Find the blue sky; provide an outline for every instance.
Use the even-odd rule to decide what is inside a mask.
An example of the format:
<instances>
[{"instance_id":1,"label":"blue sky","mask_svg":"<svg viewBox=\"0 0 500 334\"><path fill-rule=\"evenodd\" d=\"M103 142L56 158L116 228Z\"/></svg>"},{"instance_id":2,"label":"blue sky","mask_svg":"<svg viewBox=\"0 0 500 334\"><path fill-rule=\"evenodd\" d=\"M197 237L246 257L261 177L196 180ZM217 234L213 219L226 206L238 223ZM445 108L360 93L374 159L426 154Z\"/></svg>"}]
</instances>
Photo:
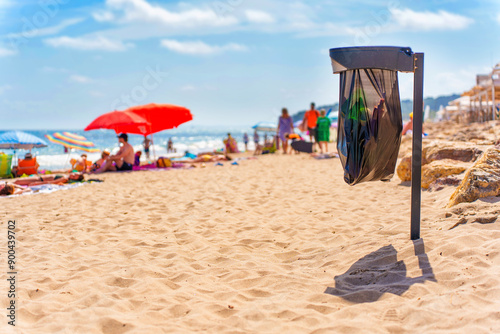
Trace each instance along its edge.
<instances>
[{"instance_id":1,"label":"blue sky","mask_svg":"<svg viewBox=\"0 0 500 334\"><path fill-rule=\"evenodd\" d=\"M0 0L0 129L81 129L102 113L149 102L178 104L190 108L195 118L192 125L249 125L264 120L274 120L283 106L294 112L307 108L311 101L321 104L338 102L338 75L333 75L328 54L328 48L346 46L369 45L409 46L415 51L425 53L425 97L464 92L474 86L476 74L489 72L500 59L500 0L471 1L435 0L346 1L332 0L307 1L263 0L173 1L147 0L23 0ZM408 74L400 74L400 89L402 98L410 98L412 94L412 77Z\"/></svg>"}]
</instances>

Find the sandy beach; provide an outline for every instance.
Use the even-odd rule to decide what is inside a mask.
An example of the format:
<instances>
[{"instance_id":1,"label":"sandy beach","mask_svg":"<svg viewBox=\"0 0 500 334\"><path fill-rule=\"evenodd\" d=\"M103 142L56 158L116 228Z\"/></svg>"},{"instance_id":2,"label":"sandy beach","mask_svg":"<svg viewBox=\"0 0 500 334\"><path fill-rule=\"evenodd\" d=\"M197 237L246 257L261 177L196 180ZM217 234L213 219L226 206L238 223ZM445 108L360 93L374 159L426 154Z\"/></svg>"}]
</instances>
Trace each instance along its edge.
<instances>
[{"instance_id":1,"label":"sandy beach","mask_svg":"<svg viewBox=\"0 0 500 334\"><path fill-rule=\"evenodd\" d=\"M53 193L1 199L1 244L6 245L7 220L16 220L18 273L17 324L15 328L1 321L2 333L176 333L195 332L230 333L500 333L500 230L498 224L499 198L487 198L445 209L454 186L435 192L423 191L421 239L412 243L409 237L410 187L395 176L391 182L366 183L351 187L344 183L339 159L316 160L305 154L296 156L275 155L240 161L240 165L154 172L112 173L99 176L105 181ZM8 291L7 281L1 280L0 291ZM8 306L7 298L2 298L2 309Z\"/></svg>"},{"instance_id":2,"label":"sandy beach","mask_svg":"<svg viewBox=\"0 0 500 334\"><path fill-rule=\"evenodd\" d=\"M58 0L0 1L0 334L178 334L191 333L228 334L500 334L500 1L407 1L273 0L265 1L103 0L81 1Z\"/></svg>"}]
</instances>

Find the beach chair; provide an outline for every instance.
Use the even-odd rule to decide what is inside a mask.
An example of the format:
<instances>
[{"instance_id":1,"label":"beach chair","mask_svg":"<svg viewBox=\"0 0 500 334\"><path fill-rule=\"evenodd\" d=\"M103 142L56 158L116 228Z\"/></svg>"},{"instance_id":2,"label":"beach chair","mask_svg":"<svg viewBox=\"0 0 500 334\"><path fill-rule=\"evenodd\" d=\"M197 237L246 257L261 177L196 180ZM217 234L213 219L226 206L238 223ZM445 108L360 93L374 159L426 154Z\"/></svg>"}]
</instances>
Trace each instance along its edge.
<instances>
[{"instance_id":1,"label":"beach chair","mask_svg":"<svg viewBox=\"0 0 500 334\"><path fill-rule=\"evenodd\" d=\"M277 140L276 138L271 142L273 143L269 143L265 144L263 148L262 149L262 154L272 154L276 152L278 150L277 145Z\"/></svg>"},{"instance_id":2,"label":"beach chair","mask_svg":"<svg viewBox=\"0 0 500 334\"><path fill-rule=\"evenodd\" d=\"M36 157L33 157L29 159L18 159L17 174L17 176L21 176L25 174L28 175L38 174L38 169L39 165L37 162Z\"/></svg>"},{"instance_id":3,"label":"beach chair","mask_svg":"<svg viewBox=\"0 0 500 334\"><path fill-rule=\"evenodd\" d=\"M12 160L13 156L11 155L4 154L0 154L0 178L11 178L12 176L11 170Z\"/></svg>"}]
</instances>

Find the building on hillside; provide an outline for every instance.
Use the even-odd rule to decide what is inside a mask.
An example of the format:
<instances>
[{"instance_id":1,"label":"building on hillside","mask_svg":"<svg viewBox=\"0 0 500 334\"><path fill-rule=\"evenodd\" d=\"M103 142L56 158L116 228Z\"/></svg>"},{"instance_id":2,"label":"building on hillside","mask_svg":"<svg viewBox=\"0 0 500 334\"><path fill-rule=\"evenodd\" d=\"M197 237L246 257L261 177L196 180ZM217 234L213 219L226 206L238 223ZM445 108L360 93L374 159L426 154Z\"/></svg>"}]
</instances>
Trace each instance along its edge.
<instances>
[{"instance_id":1,"label":"building on hillside","mask_svg":"<svg viewBox=\"0 0 500 334\"><path fill-rule=\"evenodd\" d=\"M480 74L476 76L476 85L471 89L463 93L461 97L450 102L445 109L444 118L458 122L482 122L500 118L500 62L493 67L491 74Z\"/></svg>"}]
</instances>

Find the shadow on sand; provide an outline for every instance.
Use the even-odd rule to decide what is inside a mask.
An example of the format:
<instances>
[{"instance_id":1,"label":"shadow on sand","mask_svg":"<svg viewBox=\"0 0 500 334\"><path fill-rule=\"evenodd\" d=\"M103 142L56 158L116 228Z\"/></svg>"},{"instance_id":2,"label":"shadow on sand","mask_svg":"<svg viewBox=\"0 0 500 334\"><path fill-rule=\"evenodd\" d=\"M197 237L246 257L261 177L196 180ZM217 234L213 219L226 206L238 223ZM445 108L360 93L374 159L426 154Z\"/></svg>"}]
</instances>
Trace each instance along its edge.
<instances>
[{"instance_id":1,"label":"shadow on sand","mask_svg":"<svg viewBox=\"0 0 500 334\"><path fill-rule=\"evenodd\" d=\"M357 261L343 274L335 277L335 287L327 287L325 293L340 297L351 302L358 303L375 302L385 293L389 293L401 295L408 290L411 285L428 281L438 282L434 276L433 271L426 253L424 243L422 239L414 240L414 252L418 259L419 267L422 271L422 275L418 277L407 277L407 272L405 262L397 260L397 252L392 245L385 246L365 256Z\"/></svg>"}]
</instances>

